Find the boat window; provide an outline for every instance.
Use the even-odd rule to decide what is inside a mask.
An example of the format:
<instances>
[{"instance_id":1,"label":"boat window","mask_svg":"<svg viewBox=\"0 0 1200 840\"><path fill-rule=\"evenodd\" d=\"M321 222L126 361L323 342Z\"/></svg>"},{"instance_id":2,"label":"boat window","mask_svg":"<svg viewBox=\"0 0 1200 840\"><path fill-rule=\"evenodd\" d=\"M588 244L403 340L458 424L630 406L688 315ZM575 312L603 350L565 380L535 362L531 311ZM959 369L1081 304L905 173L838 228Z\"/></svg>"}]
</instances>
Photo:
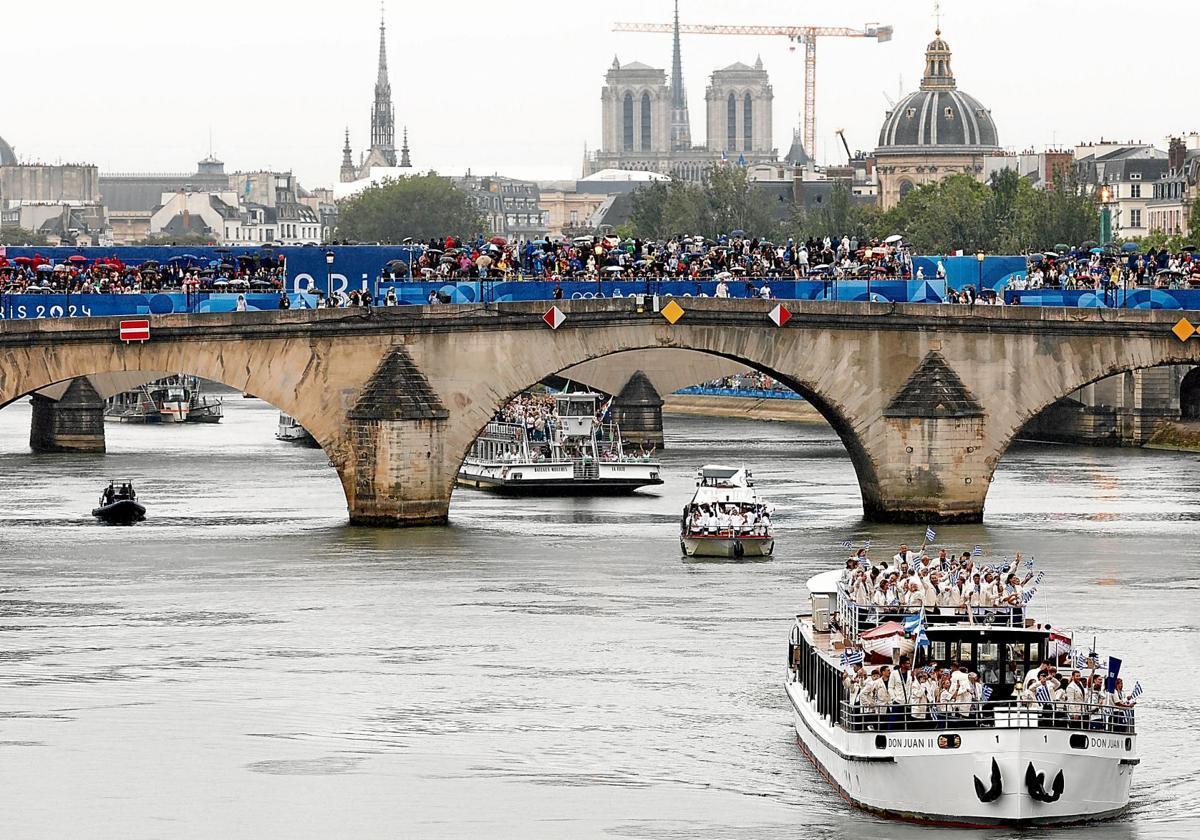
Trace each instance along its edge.
<instances>
[{"instance_id":1,"label":"boat window","mask_svg":"<svg viewBox=\"0 0 1200 840\"><path fill-rule=\"evenodd\" d=\"M952 642L950 645L950 660L959 662L962 665L970 666L972 662L972 654L973 642Z\"/></svg>"},{"instance_id":2,"label":"boat window","mask_svg":"<svg viewBox=\"0 0 1200 840\"><path fill-rule=\"evenodd\" d=\"M999 656L998 644L981 642L977 645L978 663L978 671L981 681L986 684L998 684L1000 679Z\"/></svg>"},{"instance_id":3,"label":"boat window","mask_svg":"<svg viewBox=\"0 0 1200 840\"><path fill-rule=\"evenodd\" d=\"M1022 642L1006 644L1006 664L1004 676L1004 684L1016 684L1026 671L1025 662L1026 645Z\"/></svg>"},{"instance_id":4,"label":"boat window","mask_svg":"<svg viewBox=\"0 0 1200 840\"><path fill-rule=\"evenodd\" d=\"M930 657L933 661L940 662L946 661L946 646L945 642L939 641L931 641L931 648Z\"/></svg>"}]
</instances>

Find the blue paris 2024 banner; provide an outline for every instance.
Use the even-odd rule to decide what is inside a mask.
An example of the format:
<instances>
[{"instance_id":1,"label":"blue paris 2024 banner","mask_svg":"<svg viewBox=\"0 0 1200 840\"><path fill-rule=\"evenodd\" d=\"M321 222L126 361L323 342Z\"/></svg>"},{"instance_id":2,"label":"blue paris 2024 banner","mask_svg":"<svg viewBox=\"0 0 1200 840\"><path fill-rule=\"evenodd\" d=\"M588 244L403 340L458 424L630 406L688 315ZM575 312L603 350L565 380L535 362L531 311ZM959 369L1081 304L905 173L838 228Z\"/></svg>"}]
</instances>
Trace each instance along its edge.
<instances>
[{"instance_id":1,"label":"blue paris 2024 banner","mask_svg":"<svg viewBox=\"0 0 1200 840\"><path fill-rule=\"evenodd\" d=\"M662 280L609 281L567 280L557 283L545 280L448 281L412 281L387 269L410 264L419 249L405 246L255 247L155 247L61 248L8 247L3 254L9 259L39 255L59 264L78 254L89 261L114 257L131 266L153 259L163 264L186 256L190 265L213 267L242 255L273 258L284 263L289 302L294 309L315 307L316 296L306 291L335 292L366 289L380 305L391 288L400 305L421 305L434 299L457 303L551 300L559 290L565 299L610 298L650 293L666 297L714 296L716 281ZM914 257L915 280L797 280L748 278L728 282L731 297L755 296L764 281L770 285L772 297L787 300L836 300L921 303L944 302L948 290L971 286L1003 294L1009 303L1048 306L1200 309L1200 290L1137 290L1109 292L1049 290L1013 291L1005 289L1012 277L1023 275L1027 262L1022 256L987 256L981 265L975 257ZM3 294L0 298L0 319L113 316L234 310L238 294L169 292L109 295ZM279 309L280 295L273 293L246 293L248 309Z\"/></svg>"}]
</instances>

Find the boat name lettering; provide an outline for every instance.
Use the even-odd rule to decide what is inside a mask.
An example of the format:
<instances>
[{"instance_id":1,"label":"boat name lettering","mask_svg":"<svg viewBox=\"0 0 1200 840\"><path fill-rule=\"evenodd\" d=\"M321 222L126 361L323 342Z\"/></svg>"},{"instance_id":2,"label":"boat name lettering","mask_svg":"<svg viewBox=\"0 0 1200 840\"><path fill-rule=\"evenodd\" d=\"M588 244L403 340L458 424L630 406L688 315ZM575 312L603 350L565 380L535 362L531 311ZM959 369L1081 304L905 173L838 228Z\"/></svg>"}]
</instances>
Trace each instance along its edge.
<instances>
[{"instance_id":1,"label":"boat name lettering","mask_svg":"<svg viewBox=\"0 0 1200 840\"><path fill-rule=\"evenodd\" d=\"M1123 743L1121 739L1117 738L1096 737L1094 736L1090 738L1090 746L1094 748L1111 749L1123 749Z\"/></svg>"},{"instance_id":2,"label":"boat name lettering","mask_svg":"<svg viewBox=\"0 0 1200 840\"><path fill-rule=\"evenodd\" d=\"M889 748L899 748L912 749L933 747L935 744L932 739L928 738L894 737L889 737L887 743Z\"/></svg>"}]
</instances>

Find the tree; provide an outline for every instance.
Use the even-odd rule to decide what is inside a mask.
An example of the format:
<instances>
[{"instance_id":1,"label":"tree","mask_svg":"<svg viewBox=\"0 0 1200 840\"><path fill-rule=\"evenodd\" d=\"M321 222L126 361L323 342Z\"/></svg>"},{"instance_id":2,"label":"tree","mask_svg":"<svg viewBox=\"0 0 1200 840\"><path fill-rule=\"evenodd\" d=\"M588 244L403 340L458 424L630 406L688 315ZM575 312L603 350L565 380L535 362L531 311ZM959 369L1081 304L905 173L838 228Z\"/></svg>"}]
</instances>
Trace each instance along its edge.
<instances>
[{"instance_id":1,"label":"tree","mask_svg":"<svg viewBox=\"0 0 1200 840\"><path fill-rule=\"evenodd\" d=\"M19 245L42 246L48 245L46 235L16 226L0 227L0 245Z\"/></svg>"},{"instance_id":2,"label":"tree","mask_svg":"<svg viewBox=\"0 0 1200 840\"><path fill-rule=\"evenodd\" d=\"M702 185L677 180L653 183L639 188L632 196L631 220L639 237L663 238L678 234L698 234L710 237L740 229L751 235L765 235L774 225L769 198L750 181L746 168L735 166L715 166L708 170L706 182Z\"/></svg>"},{"instance_id":3,"label":"tree","mask_svg":"<svg viewBox=\"0 0 1200 840\"><path fill-rule=\"evenodd\" d=\"M994 241L993 231L989 230L988 206L991 199L991 189L967 174L954 174L940 181L921 186L911 191L895 206L880 216L877 232L903 233L918 253L946 253L959 249L971 251L989 250Z\"/></svg>"},{"instance_id":4,"label":"tree","mask_svg":"<svg viewBox=\"0 0 1200 840\"><path fill-rule=\"evenodd\" d=\"M468 238L484 229L484 219L465 194L455 188L450 180L432 173L383 180L338 203L339 219L336 232L338 238L355 241L374 241L397 244L407 237L420 240L452 234Z\"/></svg>"}]
</instances>

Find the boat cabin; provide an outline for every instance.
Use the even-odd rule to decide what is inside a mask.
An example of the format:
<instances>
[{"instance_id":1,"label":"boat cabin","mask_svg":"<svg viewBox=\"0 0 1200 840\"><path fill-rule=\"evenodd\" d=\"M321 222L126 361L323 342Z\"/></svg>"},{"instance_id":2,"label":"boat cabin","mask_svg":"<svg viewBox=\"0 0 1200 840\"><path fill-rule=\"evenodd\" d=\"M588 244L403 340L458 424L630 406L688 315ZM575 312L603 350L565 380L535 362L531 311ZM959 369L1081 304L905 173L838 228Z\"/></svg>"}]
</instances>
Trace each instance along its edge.
<instances>
[{"instance_id":1,"label":"boat cabin","mask_svg":"<svg viewBox=\"0 0 1200 840\"><path fill-rule=\"evenodd\" d=\"M715 488L749 488L754 486L752 475L750 471L744 468L716 465L705 465L697 472L697 486Z\"/></svg>"},{"instance_id":2,"label":"boat cabin","mask_svg":"<svg viewBox=\"0 0 1200 840\"><path fill-rule=\"evenodd\" d=\"M558 419L559 432L564 437L591 437L595 427L600 395L593 392L581 392L569 393L565 392L555 395L555 409Z\"/></svg>"}]
</instances>

